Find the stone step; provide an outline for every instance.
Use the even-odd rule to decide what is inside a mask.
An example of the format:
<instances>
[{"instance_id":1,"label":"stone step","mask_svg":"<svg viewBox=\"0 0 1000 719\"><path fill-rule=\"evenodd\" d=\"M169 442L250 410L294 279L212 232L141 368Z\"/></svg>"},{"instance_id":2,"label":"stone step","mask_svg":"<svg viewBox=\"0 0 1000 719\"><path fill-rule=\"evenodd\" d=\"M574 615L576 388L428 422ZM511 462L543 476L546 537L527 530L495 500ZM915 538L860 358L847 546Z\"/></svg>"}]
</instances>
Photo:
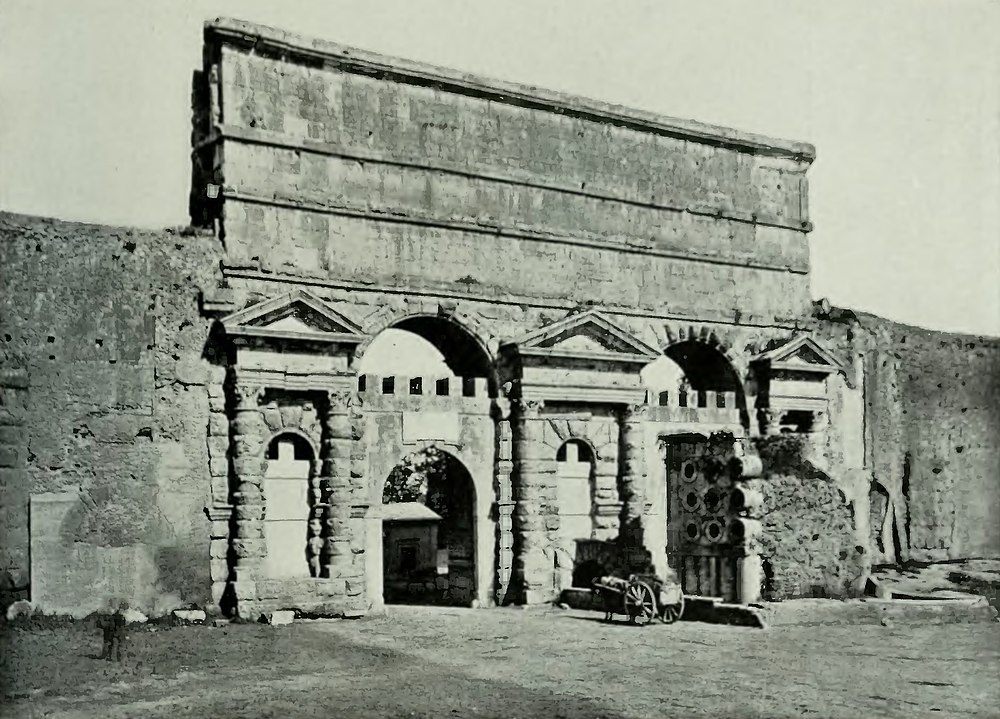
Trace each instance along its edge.
<instances>
[{"instance_id":1,"label":"stone step","mask_svg":"<svg viewBox=\"0 0 1000 719\"><path fill-rule=\"evenodd\" d=\"M803 599L748 605L728 603L717 597L685 596L685 608L681 620L762 628L786 625L876 625L886 622L905 625L912 624L986 623L997 621L997 610L981 596L956 594L947 598L919 599L883 599L867 598L855 600ZM570 608L602 612L605 608L589 589L570 589L563 591L559 601Z\"/></svg>"},{"instance_id":2,"label":"stone step","mask_svg":"<svg viewBox=\"0 0 1000 719\"><path fill-rule=\"evenodd\" d=\"M843 601L819 599L800 599L754 605L761 609L762 615L769 626L798 625L877 625L885 622L903 625L969 623L985 623L996 621L997 612L983 597L967 595L948 599L897 599L867 598Z\"/></svg>"}]
</instances>

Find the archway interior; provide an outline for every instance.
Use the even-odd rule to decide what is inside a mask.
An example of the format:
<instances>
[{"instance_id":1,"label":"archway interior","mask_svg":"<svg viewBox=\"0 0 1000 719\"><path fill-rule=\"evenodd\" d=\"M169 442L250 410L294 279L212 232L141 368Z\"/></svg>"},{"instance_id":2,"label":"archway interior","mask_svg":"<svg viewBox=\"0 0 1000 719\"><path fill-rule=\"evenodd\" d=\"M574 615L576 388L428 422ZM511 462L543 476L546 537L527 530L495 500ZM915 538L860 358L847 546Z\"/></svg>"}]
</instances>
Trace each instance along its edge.
<instances>
[{"instance_id":1,"label":"archway interior","mask_svg":"<svg viewBox=\"0 0 1000 719\"><path fill-rule=\"evenodd\" d=\"M384 376L394 375L473 378L493 378L493 364L487 351L471 334L457 324L443 317L417 316L404 319L379 334L371 343L360 362L359 371Z\"/></svg>"},{"instance_id":2,"label":"archway interior","mask_svg":"<svg viewBox=\"0 0 1000 719\"><path fill-rule=\"evenodd\" d=\"M672 345L666 349L664 355L645 366L641 373L643 385L654 392L683 393L690 391L699 393L699 401L704 402L704 392L734 393L738 407L742 407L743 399L742 387L738 375L726 357L717 349L699 342L687 341Z\"/></svg>"},{"instance_id":3,"label":"archway interior","mask_svg":"<svg viewBox=\"0 0 1000 719\"><path fill-rule=\"evenodd\" d=\"M308 441L296 433L282 433L271 441L266 450L267 465L263 482L263 492L267 505L263 526L267 549L265 569L267 575L274 578L318 577L321 542L318 531L310 531L310 514L314 498L311 489L314 472L314 453Z\"/></svg>"},{"instance_id":4,"label":"archway interior","mask_svg":"<svg viewBox=\"0 0 1000 719\"><path fill-rule=\"evenodd\" d=\"M474 520L475 492L471 475L461 462L446 452L431 447L406 457L386 478L383 493L383 582L385 603L406 603L469 606L475 596L475 527Z\"/></svg>"}]
</instances>

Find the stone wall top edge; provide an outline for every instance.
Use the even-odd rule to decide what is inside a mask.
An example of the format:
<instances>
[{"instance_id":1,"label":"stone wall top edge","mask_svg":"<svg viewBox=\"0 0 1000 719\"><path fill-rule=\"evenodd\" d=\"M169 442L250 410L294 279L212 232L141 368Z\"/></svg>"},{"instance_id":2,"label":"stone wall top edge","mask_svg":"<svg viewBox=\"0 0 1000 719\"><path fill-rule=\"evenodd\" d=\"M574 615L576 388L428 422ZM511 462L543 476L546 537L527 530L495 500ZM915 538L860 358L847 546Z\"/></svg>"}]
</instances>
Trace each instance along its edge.
<instances>
[{"instance_id":1,"label":"stone wall top edge","mask_svg":"<svg viewBox=\"0 0 1000 719\"><path fill-rule=\"evenodd\" d=\"M958 342L975 342L993 349L1000 349L1000 336L926 328L899 322L866 312L854 310L859 322L862 326L879 327L887 330L898 339L898 335L913 335L929 341Z\"/></svg>"},{"instance_id":2,"label":"stone wall top edge","mask_svg":"<svg viewBox=\"0 0 1000 719\"><path fill-rule=\"evenodd\" d=\"M600 122L623 125L637 130L676 137L683 140L735 150L750 154L783 157L811 163L816 157L816 148L809 143L781 139L695 121L669 117L588 98L526 85L486 78L433 65L392 57L237 19L217 18L204 23L205 43L217 41L237 47L252 48L255 53L268 52L301 60L333 65L344 71L359 74L389 76L406 84L433 86L447 91L561 114L576 115Z\"/></svg>"},{"instance_id":3,"label":"stone wall top edge","mask_svg":"<svg viewBox=\"0 0 1000 719\"><path fill-rule=\"evenodd\" d=\"M163 228L145 227L66 219L57 217L9 211L0 209L0 230L33 230L48 229L59 232L108 233L122 233L150 237L161 237L183 233L195 236L212 236L212 230L197 230L184 224Z\"/></svg>"}]
</instances>

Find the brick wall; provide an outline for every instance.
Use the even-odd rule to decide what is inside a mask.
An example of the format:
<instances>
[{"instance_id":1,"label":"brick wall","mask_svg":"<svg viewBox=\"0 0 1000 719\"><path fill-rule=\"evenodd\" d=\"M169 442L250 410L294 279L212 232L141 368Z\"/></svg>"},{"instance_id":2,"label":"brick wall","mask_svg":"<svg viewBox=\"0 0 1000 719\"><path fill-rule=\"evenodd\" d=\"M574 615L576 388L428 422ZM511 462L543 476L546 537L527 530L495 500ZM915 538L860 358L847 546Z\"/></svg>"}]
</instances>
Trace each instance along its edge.
<instances>
[{"instance_id":1,"label":"brick wall","mask_svg":"<svg viewBox=\"0 0 1000 719\"><path fill-rule=\"evenodd\" d=\"M47 597L32 596L50 603L49 610L74 611L118 595L149 611L158 602L203 601L209 595L207 523L202 510L209 502L207 445L208 385L220 371L204 354L209 325L198 313L198 286L211 281L218 262L215 238L113 228L0 213L0 261L4 290L0 300L0 369L17 379L18 388L4 387L4 404L17 393L19 430L3 429L3 440L17 446L0 474L4 510L3 549L8 575L24 577L29 569L29 500L59 500L63 509L53 515L51 501L38 517L54 517L59 526L32 526L32 536L51 538L56 544L51 552L40 546L31 562L49 562L33 572L45 575Z\"/></svg>"}]
</instances>

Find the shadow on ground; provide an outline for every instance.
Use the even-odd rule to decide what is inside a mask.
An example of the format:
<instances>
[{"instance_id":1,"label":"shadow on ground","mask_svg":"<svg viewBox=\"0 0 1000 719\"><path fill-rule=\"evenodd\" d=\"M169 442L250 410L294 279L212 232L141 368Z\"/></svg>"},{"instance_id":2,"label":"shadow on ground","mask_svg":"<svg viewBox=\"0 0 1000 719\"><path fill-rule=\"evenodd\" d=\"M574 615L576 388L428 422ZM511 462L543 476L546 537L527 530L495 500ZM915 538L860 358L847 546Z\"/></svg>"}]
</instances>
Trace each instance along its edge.
<instances>
[{"instance_id":1,"label":"shadow on ground","mask_svg":"<svg viewBox=\"0 0 1000 719\"><path fill-rule=\"evenodd\" d=\"M131 716L184 718L209 716L300 717L472 717L513 719L520 717L619 719L624 715L581 695L565 694L496 679L474 678L447 666L411 656L390 648L361 644L339 636L314 632L308 624L289 627L234 626L228 628L180 627L167 630L135 632L130 638L129 655L122 664L100 660L99 637L79 626L38 632L4 630L5 653L0 668L5 705L46 710L56 717L117 717Z\"/></svg>"}]
</instances>

